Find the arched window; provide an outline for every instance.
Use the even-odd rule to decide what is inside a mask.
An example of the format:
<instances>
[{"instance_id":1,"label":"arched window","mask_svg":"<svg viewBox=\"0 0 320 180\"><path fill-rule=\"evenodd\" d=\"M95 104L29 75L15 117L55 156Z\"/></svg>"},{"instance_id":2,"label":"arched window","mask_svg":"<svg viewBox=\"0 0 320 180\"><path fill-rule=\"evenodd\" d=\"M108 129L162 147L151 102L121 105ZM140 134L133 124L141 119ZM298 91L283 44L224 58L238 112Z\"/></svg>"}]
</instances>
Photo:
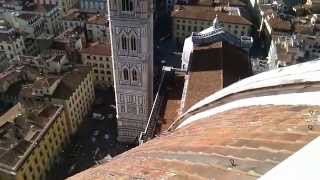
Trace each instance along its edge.
<instances>
[{"instance_id":1,"label":"arched window","mask_svg":"<svg viewBox=\"0 0 320 180\"><path fill-rule=\"evenodd\" d=\"M138 81L137 72L134 68L132 71L132 80L134 81Z\"/></svg>"},{"instance_id":2,"label":"arched window","mask_svg":"<svg viewBox=\"0 0 320 180\"><path fill-rule=\"evenodd\" d=\"M121 40L121 45L123 50L127 50L127 37L124 35L122 35Z\"/></svg>"},{"instance_id":3,"label":"arched window","mask_svg":"<svg viewBox=\"0 0 320 180\"><path fill-rule=\"evenodd\" d=\"M124 68L123 71L123 79L127 81L128 79L129 81L129 73L127 68Z\"/></svg>"},{"instance_id":4,"label":"arched window","mask_svg":"<svg viewBox=\"0 0 320 180\"><path fill-rule=\"evenodd\" d=\"M128 12L129 11L133 11L133 1L132 0L128 0L129 2Z\"/></svg>"},{"instance_id":5,"label":"arched window","mask_svg":"<svg viewBox=\"0 0 320 180\"><path fill-rule=\"evenodd\" d=\"M137 47L136 43L136 39L134 35L132 35L130 39L131 45L131 49L132 51L136 51Z\"/></svg>"},{"instance_id":6,"label":"arched window","mask_svg":"<svg viewBox=\"0 0 320 180\"><path fill-rule=\"evenodd\" d=\"M122 11L133 11L133 5L134 5L132 0L122 0L122 9L121 7Z\"/></svg>"}]
</instances>

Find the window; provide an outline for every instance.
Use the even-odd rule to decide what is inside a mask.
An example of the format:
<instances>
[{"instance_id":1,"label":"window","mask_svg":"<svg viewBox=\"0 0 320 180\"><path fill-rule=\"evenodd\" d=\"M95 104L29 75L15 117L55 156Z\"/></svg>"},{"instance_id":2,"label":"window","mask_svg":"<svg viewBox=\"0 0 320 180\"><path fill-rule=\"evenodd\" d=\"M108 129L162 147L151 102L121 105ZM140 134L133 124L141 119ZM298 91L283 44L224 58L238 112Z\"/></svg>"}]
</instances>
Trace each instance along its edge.
<instances>
[{"instance_id":1,"label":"window","mask_svg":"<svg viewBox=\"0 0 320 180\"><path fill-rule=\"evenodd\" d=\"M125 80L129 80L129 73L127 68L126 68L124 69L123 70L123 79Z\"/></svg>"},{"instance_id":2,"label":"window","mask_svg":"<svg viewBox=\"0 0 320 180\"><path fill-rule=\"evenodd\" d=\"M124 34L121 38L122 49L125 50L127 50L127 39L125 35Z\"/></svg>"},{"instance_id":3,"label":"window","mask_svg":"<svg viewBox=\"0 0 320 180\"><path fill-rule=\"evenodd\" d=\"M132 71L132 79L133 81L137 81L138 80L137 77L137 72L134 68Z\"/></svg>"},{"instance_id":4,"label":"window","mask_svg":"<svg viewBox=\"0 0 320 180\"><path fill-rule=\"evenodd\" d=\"M106 74L111 75L111 72L109 71L106 72L108 73Z\"/></svg>"},{"instance_id":5,"label":"window","mask_svg":"<svg viewBox=\"0 0 320 180\"><path fill-rule=\"evenodd\" d=\"M122 0L122 11L133 11L133 1L131 0Z\"/></svg>"},{"instance_id":6,"label":"window","mask_svg":"<svg viewBox=\"0 0 320 180\"><path fill-rule=\"evenodd\" d=\"M136 40L135 36L131 36L131 49L132 51L136 51L137 47L136 46Z\"/></svg>"}]
</instances>

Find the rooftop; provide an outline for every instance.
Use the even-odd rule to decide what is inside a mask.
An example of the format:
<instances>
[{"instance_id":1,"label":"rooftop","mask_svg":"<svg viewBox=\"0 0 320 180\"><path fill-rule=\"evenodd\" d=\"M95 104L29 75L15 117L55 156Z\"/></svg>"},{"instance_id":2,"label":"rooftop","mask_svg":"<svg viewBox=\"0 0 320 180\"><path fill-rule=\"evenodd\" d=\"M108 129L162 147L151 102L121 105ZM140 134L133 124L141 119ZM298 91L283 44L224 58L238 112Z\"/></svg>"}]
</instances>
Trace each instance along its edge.
<instances>
[{"instance_id":1,"label":"rooftop","mask_svg":"<svg viewBox=\"0 0 320 180\"><path fill-rule=\"evenodd\" d=\"M20 34L15 32L11 33L0 32L0 42L4 41L8 42L12 42L19 38L20 36L21 38Z\"/></svg>"},{"instance_id":2,"label":"rooftop","mask_svg":"<svg viewBox=\"0 0 320 180\"><path fill-rule=\"evenodd\" d=\"M213 19L217 16L218 16L220 21L224 23L238 24L245 25L253 25L250 21L243 17L239 14L234 14L230 15L226 12L223 12L223 10L217 10L219 9L213 7L199 6L178 5L176 5L174 10L171 12L172 17L177 18L190 19L194 19L208 21L213 21Z\"/></svg>"},{"instance_id":3,"label":"rooftop","mask_svg":"<svg viewBox=\"0 0 320 180\"><path fill-rule=\"evenodd\" d=\"M33 87L37 89L45 88L49 88L60 78L55 76L51 76L49 77L40 77L37 79L36 80L33 84Z\"/></svg>"},{"instance_id":4,"label":"rooftop","mask_svg":"<svg viewBox=\"0 0 320 180\"><path fill-rule=\"evenodd\" d=\"M292 29L290 21L284 20L277 16L269 19L269 23L273 30L276 31L287 32L291 32Z\"/></svg>"},{"instance_id":5,"label":"rooftop","mask_svg":"<svg viewBox=\"0 0 320 180\"><path fill-rule=\"evenodd\" d=\"M136 178L141 179L235 179L240 180L257 179L291 156L320 135L320 125L318 121L320 112L320 102L314 100L320 98L319 89L320 85L319 72L320 62L316 61L292 66L271 71L253 76L238 82L218 92L207 97L187 111L188 117L182 116L184 124L174 128L166 134L149 141L116 157L111 161L89 169L70 178L79 180L86 179L103 179L107 178L124 179ZM306 172L303 168L298 171Z\"/></svg>"},{"instance_id":6,"label":"rooftop","mask_svg":"<svg viewBox=\"0 0 320 180\"><path fill-rule=\"evenodd\" d=\"M78 37L79 35L83 33L81 29L82 28L76 27L75 28L71 28L67 29L61 33L56 37L55 38L54 40L60 42L67 42L71 39L70 38L74 37Z\"/></svg>"},{"instance_id":7,"label":"rooftop","mask_svg":"<svg viewBox=\"0 0 320 180\"><path fill-rule=\"evenodd\" d=\"M178 130L171 134L157 138L137 148L131 150L124 154L119 156L113 161L88 170L72 178L77 180L86 179L97 179L104 177L155 179L175 178L176 179L234 179L241 180L256 179L264 174L315 138L320 135L320 126L315 126L313 130L308 129L303 114L307 113L311 110L320 110L319 106L271 106L256 106L236 109L228 111L203 119L184 128ZM140 166L132 166L132 164L137 164Z\"/></svg>"},{"instance_id":8,"label":"rooftop","mask_svg":"<svg viewBox=\"0 0 320 180\"><path fill-rule=\"evenodd\" d=\"M57 115L61 113L62 109L62 106L48 105L36 108L34 112L25 112L20 103L11 108L7 113L0 117L0 121L1 125L0 130L0 160L0 171L4 171L15 172L30 153L29 149L33 149L41 137L43 132L46 131L48 126Z\"/></svg>"},{"instance_id":9,"label":"rooftop","mask_svg":"<svg viewBox=\"0 0 320 180\"><path fill-rule=\"evenodd\" d=\"M233 6L238 7L243 6L247 6L246 2L241 0L218 0L216 4L217 5L228 5L229 3L229 6ZM194 4L206 6L211 6L213 2L212 0L196 0L196 3Z\"/></svg>"},{"instance_id":10,"label":"rooftop","mask_svg":"<svg viewBox=\"0 0 320 180\"><path fill-rule=\"evenodd\" d=\"M33 5L25 6L23 7L23 11L32 11L41 13L45 13L49 12L56 7L57 7L56 5L42 4L44 5L36 4L31 4Z\"/></svg>"},{"instance_id":11,"label":"rooftop","mask_svg":"<svg viewBox=\"0 0 320 180\"><path fill-rule=\"evenodd\" d=\"M88 18L87 23L90 24L105 25L106 25L107 18L103 15L97 14L98 15L94 15Z\"/></svg>"},{"instance_id":12,"label":"rooftop","mask_svg":"<svg viewBox=\"0 0 320 180\"><path fill-rule=\"evenodd\" d=\"M90 67L84 66L79 66L81 65L73 67L73 69L65 73L64 74L61 79L61 80L54 93L52 96L55 98L60 99L68 99L72 96L75 91L83 81L88 75L88 72L89 74L91 70Z\"/></svg>"},{"instance_id":13,"label":"rooftop","mask_svg":"<svg viewBox=\"0 0 320 180\"><path fill-rule=\"evenodd\" d=\"M76 9L74 10L72 10L68 11L68 12L63 18L63 20L74 21L78 21L82 19L85 19L86 17L86 15L81 13L82 12L78 12L80 11Z\"/></svg>"},{"instance_id":14,"label":"rooftop","mask_svg":"<svg viewBox=\"0 0 320 180\"><path fill-rule=\"evenodd\" d=\"M94 43L89 46L89 47L81 49L80 53L86 54L97 55L106 56L110 56L110 57L112 56L111 49L111 45L109 44L98 43Z\"/></svg>"},{"instance_id":15,"label":"rooftop","mask_svg":"<svg viewBox=\"0 0 320 180\"><path fill-rule=\"evenodd\" d=\"M22 13L18 15L18 17L27 21L28 21L38 16L39 15L26 13Z\"/></svg>"},{"instance_id":16,"label":"rooftop","mask_svg":"<svg viewBox=\"0 0 320 180\"><path fill-rule=\"evenodd\" d=\"M165 88L165 92L164 105L162 109L161 116L161 125L159 130L160 132L161 133L167 130L169 127L174 121L174 120L178 118L180 114L180 109L183 90L185 79L185 73L183 72L173 72L167 77L166 77L164 86L161 88Z\"/></svg>"},{"instance_id":17,"label":"rooftop","mask_svg":"<svg viewBox=\"0 0 320 180\"><path fill-rule=\"evenodd\" d=\"M241 49L229 44L225 42L219 42L209 44L202 46L196 46L191 56L190 65L190 69L187 76L186 85L185 100L182 111L185 111L191 107L192 105L211 94L240 79L248 76L250 74L246 74L249 68L248 61L247 53Z\"/></svg>"}]
</instances>

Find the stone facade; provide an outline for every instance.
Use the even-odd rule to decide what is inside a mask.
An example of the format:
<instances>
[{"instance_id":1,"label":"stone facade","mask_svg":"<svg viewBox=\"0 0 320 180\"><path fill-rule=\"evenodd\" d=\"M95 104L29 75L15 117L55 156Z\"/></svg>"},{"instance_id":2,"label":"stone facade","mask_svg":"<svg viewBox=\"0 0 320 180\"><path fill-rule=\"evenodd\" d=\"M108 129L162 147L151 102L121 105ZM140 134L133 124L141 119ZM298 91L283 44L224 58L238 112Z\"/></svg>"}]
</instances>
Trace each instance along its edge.
<instances>
[{"instance_id":1,"label":"stone facade","mask_svg":"<svg viewBox=\"0 0 320 180\"><path fill-rule=\"evenodd\" d=\"M142 131L144 131L148 118L153 99L153 1L149 0L125 0L121 1L109 1L108 7L110 16L112 51L113 58L114 80L117 107L118 129L118 140L121 142L127 142L132 143L136 141Z\"/></svg>"}]
</instances>

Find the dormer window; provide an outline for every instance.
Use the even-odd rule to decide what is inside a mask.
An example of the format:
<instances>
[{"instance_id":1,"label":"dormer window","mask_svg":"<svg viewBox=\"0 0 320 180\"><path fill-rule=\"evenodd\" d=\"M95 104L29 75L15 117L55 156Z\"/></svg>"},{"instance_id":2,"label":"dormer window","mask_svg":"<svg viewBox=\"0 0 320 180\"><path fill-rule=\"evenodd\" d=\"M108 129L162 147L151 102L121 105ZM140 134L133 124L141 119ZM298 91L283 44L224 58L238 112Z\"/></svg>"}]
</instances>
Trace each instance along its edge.
<instances>
[{"instance_id":1,"label":"dormer window","mask_svg":"<svg viewBox=\"0 0 320 180\"><path fill-rule=\"evenodd\" d=\"M133 0L122 0L122 11L133 11Z\"/></svg>"}]
</instances>

